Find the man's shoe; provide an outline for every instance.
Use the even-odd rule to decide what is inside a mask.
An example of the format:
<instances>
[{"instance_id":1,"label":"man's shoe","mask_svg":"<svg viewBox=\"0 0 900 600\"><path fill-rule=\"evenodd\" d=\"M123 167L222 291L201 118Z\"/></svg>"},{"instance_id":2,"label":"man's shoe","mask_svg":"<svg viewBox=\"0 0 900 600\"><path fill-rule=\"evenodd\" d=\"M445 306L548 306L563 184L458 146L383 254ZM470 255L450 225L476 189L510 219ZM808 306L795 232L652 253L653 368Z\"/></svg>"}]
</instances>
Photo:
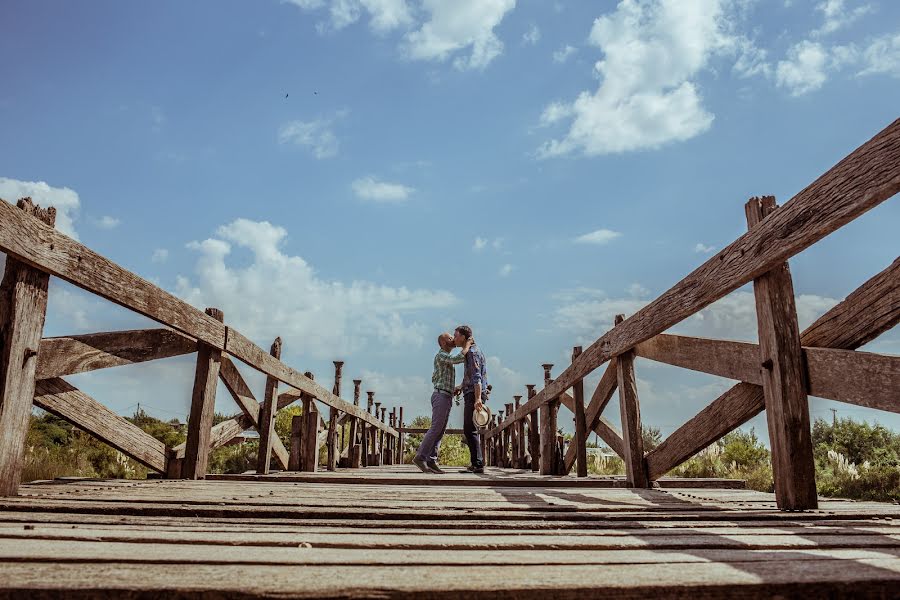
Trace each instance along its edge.
<instances>
[{"instance_id":1,"label":"man's shoe","mask_svg":"<svg viewBox=\"0 0 900 600\"><path fill-rule=\"evenodd\" d=\"M471 472L475 474L483 474L484 472L484 468L482 467L475 467L477 468L472 468Z\"/></svg>"},{"instance_id":2,"label":"man's shoe","mask_svg":"<svg viewBox=\"0 0 900 600\"><path fill-rule=\"evenodd\" d=\"M426 464L429 469L433 472L437 474L445 474L445 471L442 470L435 461L428 461Z\"/></svg>"},{"instance_id":3,"label":"man's shoe","mask_svg":"<svg viewBox=\"0 0 900 600\"><path fill-rule=\"evenodd\" d=\"M464 473L469 473L473 472L474 467L470 466L467 466L466 468L459 472Z\"/></svg>"},{"instance_id":4,"label":"man's shoe","mask_svg":"<svg viewBox=\"0 0 900 600\"><path fill-rule=\"evenodd\" d=\"M431 470L424 459L418 457L414 457L412 461L423 473L430 473Z\"/></svg>"}]
</instances>

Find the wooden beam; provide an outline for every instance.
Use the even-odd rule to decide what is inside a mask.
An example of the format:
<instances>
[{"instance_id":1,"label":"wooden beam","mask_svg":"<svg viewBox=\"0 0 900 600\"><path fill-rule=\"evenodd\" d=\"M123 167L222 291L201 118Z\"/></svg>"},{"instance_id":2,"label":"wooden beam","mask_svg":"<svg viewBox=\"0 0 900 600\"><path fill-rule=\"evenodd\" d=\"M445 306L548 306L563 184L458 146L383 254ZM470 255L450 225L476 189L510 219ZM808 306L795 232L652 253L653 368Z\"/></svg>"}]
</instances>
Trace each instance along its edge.
<instances>
[{"instance_id":1,"label":"wooden beam","mask_svg":"<svg viewBox=\"0 0 900 600\"><path fill-rule=\"evenodd\" d=\"M761 371L769 434L777 505L781 510L804 510L817 508L817 497L806 379L792 280L788 263L784 262L757 277L753 282L760 346ZM751 198L745 205L748 228L752 231L777 214L777 207L774 196Z\"/></svg>"},{"instance_id":2,"label":"wooden beam","mask_svg":"<svg viewBox=\"0 0 900 600\"><path fill-rule=\"evenodd\" d=\"M320 418L315 399L304 399L305 427L302 436L302 440L303 446L301 458L301 470L305 472L316 472L318 469L318 462L319 446Z\"/></svg>"},{"instance_id":3,"label":"wooden beam","mask_svg":"<svg viewBox=\"0 0 900 600\"><path fill-rule=\"evenodd\" d=\"M213 426L210 433L210 443L209 447L211 451L225 445L246 430L255 426L249 417L242 413L234 416ZM184 459L186 443L182 443L169 449L175 459ZM179 474L176 478L180 478L180 469Z\"/></svg>"},{"instance_id":4,"label":"wooden beam","mask_svg":"<svg viewBox=\"0 0 900 600\"><path fill-rule=\"evenodd\" d=\"M139 313L218 349L224 348L226 333L224 325L171 294L96 253L80 243L57 231L51 226L30 217L3 201L0 205L0 250L17 259L51 275L56 276L92 293Z\"/></svg>"},{"instance_id":5,"label":"wooden beam","mask_svg":"<svg viewBox=\"0 0 900 600\"><path fill-rule=\"evenodd\" d=\"M278 395L278 380L270 376L266 378L264 397L259 409L259 441L257 463L257 474L269 474L274 439L278 437L275 431L275 418L277 410L276 404ZM270 349L271 356L280 360L282 349L282 341L280 337L276 337Z\"/></svg>"},{"instance_id":6,"label":"wooden beam","mask_svg":"<svg viewBox=\"0 0 900 600\"><path fill-rule=\"evenodd\" d=\"M597 422L594 430L620 458L625 458L625 446L621 431L612 424L609 420L604 417L600 416Z\"/></svg>"},{"instance_id":7,"label":"wooden beam","mask_svg":"<svg viewBox=\"0 0 900 600\"><path fill-rule=\"evenodd\" d=\"M760 371L759 349L756 344L740 342L699 338L666 334L660 334L634 347L635 354L640 357L684 368L750 383L761 384L762 378Z\"/></svg>"},{"instance_id":8,"label":"wooden beam","mask_svg":"<svg viewBox=\"0 0 900 600\"><path fill-rule=\"evenodd\" d=\"M303 430L307 414L301 415L293 415L291 423L291 432L289 460L287 470L292 471L301 471L301 465Z\"/></svg>"},{"instance_id":9,"label":"wooden beam","mask_svg":"<svg viewBox=\"0 0 900 600\"><path fill-rule=\"evenodd\" d=\"M634 370L634 351L627 351L616 357L617 371L617 386L619 394L626 481L628 487L644 488L649 486L644 458L642 427L639 401ZM616 315L615 320L616 326L620 326L624 321L624 315Z\"/></svg>"},{"instance_id":10,"label":"wooden beam","mask_svg":"<svg viewBox=\"0 0 900 600\"><path fill-rule=\"evenodd\" d=\"M586 421L584 398L584 384L582 379L573 384L573 394L575 421L575 436L572 444L575 448L577 468L577 477L587 477L587 455L586 448L588 431ZM573 362L582 353L582 346L576 346L573 350Z\"/></svg>"},{"instance_id":11,"label":"wooden beam","mask_svg":"<svg viewBox=\"0 0 900 600\"><path fill-rule=\"evenodd\" d=\"M337 409L333 407L329 407L329 416L328 435L326 444L327 452L326 468L330 471L336 471L338 464L339 454L337 431L338 413ZM332 392L335 396L339 398L341 393L341 385L343 361L333 361L335 372L334 384Z\"/></svg>"},{"instance_id":12,"label":"wooden beam","mask_svg":"<svg viewBox=\"0 0 900 600\"><path fill-rule=\"evenodd\" d=\"M532 472L539 472L540 466L540 455L541 451L540 442L540 411L536 409L529 415L529 449L531 457L531 468ZM527 394L527 399L526 403L532 399L536 394L534 384L526 384ZM489 432L489 436L494 435Z\"/></svg>"},{"instance_id":13,"label":"wooden beam","mask_svg":"<svg viewBox=\"0 0 900 600\"><path fill-rule=\"evenodd\" d=\"M801 344L810 347L829 346L836 349L853 350L877 337L900 322L900 259L896 259L890 266L867 281L807 328L801 336ZM760 413L764 408L762 387L741 383L732 388L674 432L646 457L651 480L660 477L721 437Z\"/></svg>"},{"instance_id":14,"label":"wooden beam","mask_svg":"<svg viewBox=\"0 0 900 600\"><path fill-rule=\"evenodd\" d=\"M184 460L182 464L182 479L204 479L207 470L209 449L209 440L213 417L216 391L222 353L221 349L201 343L198 347L197 359L188 426ZM223 314L221 310L207 307L206 313L218 321L223 321Z\"/></svg>"},{"instance_id":15,"label":"wooden beam","mask_svg":"<svg viewBox=\"0 0 900 600\"><path fill-rule=\"evenodd\" d=\"M158 328L141 330L108 332L64 337L45 338L41 340L36 375L37 379L50 378L178 356L195 352L197 348L197 341L170 329Z\"/></svg>"},{"instance_id":16,"label":"wooden beam","mask_svg":"<svg viewBox=\"0 0 900 600\"><path fill-rule=\"evenodd\" d=\"M540 469L540 475L555 475L556 452L557 420L559 401L558 397L548 402L541 407L540 429L540 444L541 448ZM548 363L542 365L545 375L545 391L553 382L550 376L550 370L553 365ZM505 430L514 420L507 419L500 427L501 431Z\"/></svg>"},{"instance_id":17,"label":"wooden beam","mask_svg":"<svg viewBox=\"0 0 900 600\"><path fill-rule=\"evenodd\" d=\"M841 161L795 196L769 219L741 236L655 300L637 312L619 327L613 328L588 347L580 357L549 385L512 415L507 416L508 423L531 413L611 358L660 333L792 257L900 191L900 118Z\"/></svg>"},{"instance_id":18,"label":"wooden beam","mask_svg":"<svg viewBox=\"0 0 900 600\"><path fill-rule=\"evenodd\" d=\"M314 397L321 402L327 405L366 421L377 429L386 432L391 435L396 435L396 431L351 403L345 401L323 387L271 356L251 341L236 331L229 328L226 352L252 367L302 392Z\"/></svg>"},{"instance_id":19,"label":"wooden beam","mask_svg":"<svg viewBox=\"0 0 900 600\"><path fill-rule=\"evenodd\" d=\"M260 403L255 398L245 381L229 357L223 356L220 365L219 376L232 397L244 414L250 421L249 427L258 428L259 424ZM289 462L289 454L279 437L275 436L271 440L273 445L272 451L281 468L287 470ZM279 395L278 409L282 408Z\"/></svg>"},{"instance_id":20,"label":"wooden beam","mask_svg":"<svg viewBox=\"0 0 900 600\"><path fill-rule=\"evenodd\" d=\"M16 495L19 487L34 394L37 358L46 315L49 276L11 254L6 258L4 275L0 287L0 496ZM38 228L54 233L55 208L41 209L27 198L19 201L15 207L0 199L0 224L3 224L4 215L8 214L26 229Z\"/></svg>"},{"instance_id":21,"label":"wooden beam","mask_svg":"<svg viewBox=\"0 0 900 600\"><path fill-rule=\"evenodd\" d=\"M40 379L36 384L34 399L35 405L69 422L140 463L157 472L165 472L167 456L165 445L135 425L111 411L93 398L71 385L62 378Z\"/></svg>"}]
</instances>

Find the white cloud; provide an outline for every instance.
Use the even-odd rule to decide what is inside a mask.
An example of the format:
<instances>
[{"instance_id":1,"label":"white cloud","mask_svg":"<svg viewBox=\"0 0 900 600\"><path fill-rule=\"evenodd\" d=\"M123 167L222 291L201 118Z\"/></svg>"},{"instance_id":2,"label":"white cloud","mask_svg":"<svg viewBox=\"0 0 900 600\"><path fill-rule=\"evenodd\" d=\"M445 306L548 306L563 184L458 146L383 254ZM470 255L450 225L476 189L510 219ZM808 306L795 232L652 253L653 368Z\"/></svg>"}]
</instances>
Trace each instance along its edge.
<instances>
[{"instance_id":1,"label":"white cloud","mask_svg":"<svg viewBox=\"0 0 900 600\"><path fill-rule=\"evenodd\" d=\"M540 30L537 25L533 25L523 36L523 43L534 45L541 39L541 34Z\"/></svg>"},{"instance_id":2,"label":"white cloud","mask_svg":"<svg viewBox=\"0 0 900 600\"><path fill-rule=\"evenodd\" d=\"M0 197L13 204L19 199L25 197L31 197L34 202L42 207L55 207L57 211L55 228L73 239L79 239L73 223L77 218L80 202L78 194L70 188L65 187L59 188L53 187L42 181L23 181L4 177L0 177Z\"/></svg>"},{"instance_id":3,"label":"white cloud","mask_svg":"<svg viewBox=\"0 0 900 600\"><path fill-rule=\"evenodd\" d=\"M354 181L351 186L355 194L360 198L366 200L370 200L379 203L400 203L405 201L415 192L414 188L398 183L392 183L378 180L373 177L369 176Z\"/></svg>"},{"instance_id":4,"label":"white cloud","mask_svg":"<svg viewBox=\"0 0 900 600\"><path fill-rule=\"evenodd\" d=\"M677 0L622 0L615 11L595 19L588 41L602 50L603 58L593 66L602 83L595 92L583 91L573 102L548 106L541 118L543 125L571 116L571 124L563 137L548 141L539 148L538 156L544 158L569 154L578 151L589 156L657 148L671 142L687 140L704 132L711 126L714 117L702 106L701 97L694 80L699 73L708 68L712 57L737 52L740 40L732 34L731 14L725 14L732 4L726 0L699 0L692 2Z\"/></svg>"},{"instance_id":5,"label":"white cloud","mask_svg":"<svg viewBox=\"0 0 900 600\"><path fill-rule=\"evenodd\" d=\"M346 113L340 111L335 118L320 118L310 121L293 120L282 125L278 133L278 139L281 144L292 144L307 148L318 159L332 158L339 153L339 141L332 129L335 119L343 117Z\"/></svg>"},{"instance_id":6,"label":"white cloud","mask_svg":"<svg viewBox=\"0 0 900 600\"><path fill-rule=\"evenodd\" d=\"M816 10L822 12L824 19L823 25L818 29L813 32L813 35L820 36L832 33L850 25L866 14L872 12L873 8L870 4L864 4L849 10L845 5L845 0L825 0L816 5Z\"/></svg>"},{"instance_id":7,"label":"white cloud","mask_svg":"<svg viewBox=\"0 0 900 600\"><path fill-rule=\"evenodd\" d=\"M858 75L874 75L881 74L900 78L900 33L874 38L861 53L862 68Z\"/></svg>"},{"instance_id":8,"label":"white cloud","mask_svg":"<svg viewBox=\"0 0 900 600\"><path fill-rule=\"evenodd\" d=\"M697 243L694 248L694 252L699 253L707 254L711 253L715 250L715 246L709 246L702 243Z\"/></svg>"},{"instance_id":9,"label":"white cloud","mask_svg":"<svg viewBox=\"0 0 900 600\"><path fill-rule=\"evenodd\" d=\"M553 52L553 61L557 63L564 63L573 55L577 53L577 49L570 45L566 45Z\"/></svg>"},{"instance_id":10,"label":"white cloud","mask_svg":"<svg viewBox=\"0 0 900 600\"><path fill-rule=\"evenodd\" d=\"M515 268L513 264L506 264L502 265L499 271L499 275L502 277L508 277L512 273Z\"/></svg>"},{"instance_id":11,"label":"white cloud","mask_svg":"<svg viewBox=\"0 0 900 600\"><path fill-rule=\"evenodd\" d=\"M323 0L283 0L307 11L317 11L327 7L330 21L318 23L317 28L321 33L330 30L339 30L355 23L362 17L364 12L369 15L369 26L372 31L378 34L385 34L395 29L408 27L413 24L413 15L407 0L331 0L327 3Z\"/></svg>"},{"instance_id":12,"label":"white cloud","mask_svg":"<svg viewBox=\"0 0 900 600\"><path fill-rule=\"evenodd\" d=\"M481 251L487 246L488 240L477 236L473 244L473 251Z\"/></svg>"},{"instance_id":13,"label":"white cloud","mask_svg":"<svg viewBox=\"0 0 900 600\"><path fill-rule=\"evenodd\" d=\"M474 239L472 250L478 252L483 250L489 246L495 250L500 250L503 246L504 238L500 237L495 238L492 240L487 238L483 238L479 236Z\"/></svg>"},{"instance_id":14,"label":"white cloud","mask_svg":"<svg viewBox=\"0 0 900 600\"><path fill-rule=\"evenodd\" d=\"M151 258L151 262L156 263L163 263L167 261L169 256L169 250L162 248L158 248L153 251Z\"/></svg>"},{"instance_id":15,"label":"white cloud","mask_svg":"<svg viewBox=\"0 0 900 600\"><path fill-rule=\"evenodd\" d=\"M575 243L579 243L601 245L605 245L622 236L620 232L613 231L608 229L601 229L579 236L574 239Z\"/></svg>"},{"instance_id":16,"label":"white cloud","mask_svg":"<svg viewBox=\"0 0 900 600\"><path fill-rule=\"evenodd\" d=\"M826 70L828 66L828 52L820 43L804 40L791 47L788 51L786 60L779 61L776 71L776 84L780 87L787 88L792 96L799 96L821 88L827 79Z\"/></svg>"},{"instance_id":17,"label":"white cloud","mask_svg":"<svg viewBox=\"0 0 900 600\"><path fill-rule=\"evenodd\" d=\"M216 306L224 310L227 320L251 339L265 341L283 335L287 344L295 343L303 352L325 359L357 353L371 344L418 347L423 343L425 326L409 319L421 310L451 307L458 300L451 292L440 290L414 290L380 285L365 281L342 282L323 279L302 257L285 254L281 248L287 235L286 229L268 223L239 219L217 229L215 237L187 245L198 253L194 280L179 276L176 289L179 295L197 307ZM232 245L250 252L252 261L230 259Z\"/></svg>"},{"instance_id":18,"label":"white cloud","mask_svg":"<svg viewBox=\"0 0 900 600\"><path fill-rule=\"evenodd\" d=\"M516 0L456 0L449 2L442 0L422 0L423 8L429 15L428 20L418 29L407 34L404 39L403 50L407 57L414 60L443 61L455 55L453 66L460 70L483 69L502 53L503 43L493 31L508 13L515 8ZM467 55L459 55L460 51L472 49Z\"/></svg>"},{"instance_id":19,"label":"white cloud","mask_svg":"<svg viewBox=\"0 0 900 600\"><path fill-rule=\"evenodd\" d=\"M120 219L107 215L106 215L94 220L94 224L98 227L102 229L113 229L117 227L121 223Z\"/></svg>"}]
</instances>

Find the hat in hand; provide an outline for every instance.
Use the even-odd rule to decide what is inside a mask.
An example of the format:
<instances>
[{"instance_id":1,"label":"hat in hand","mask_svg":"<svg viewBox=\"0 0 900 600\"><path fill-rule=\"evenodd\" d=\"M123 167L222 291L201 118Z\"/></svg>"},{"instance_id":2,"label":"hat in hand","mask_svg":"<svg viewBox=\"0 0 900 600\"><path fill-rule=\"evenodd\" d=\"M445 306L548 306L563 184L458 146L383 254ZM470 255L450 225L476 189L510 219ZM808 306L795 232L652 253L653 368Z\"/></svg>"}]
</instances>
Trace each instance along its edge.
<instances>
[{"instance_id":1,"label":"hat in hand","mask_svg":"<svg viewBox=\"0 0 900 600\"><path fill-rule=\"evenodd\" d=\"M491 410L483 403L481 409L476 409L473 413L473 422L478 428L483 429L487 427L491 420Z\"/></svg>"}]
</instances>

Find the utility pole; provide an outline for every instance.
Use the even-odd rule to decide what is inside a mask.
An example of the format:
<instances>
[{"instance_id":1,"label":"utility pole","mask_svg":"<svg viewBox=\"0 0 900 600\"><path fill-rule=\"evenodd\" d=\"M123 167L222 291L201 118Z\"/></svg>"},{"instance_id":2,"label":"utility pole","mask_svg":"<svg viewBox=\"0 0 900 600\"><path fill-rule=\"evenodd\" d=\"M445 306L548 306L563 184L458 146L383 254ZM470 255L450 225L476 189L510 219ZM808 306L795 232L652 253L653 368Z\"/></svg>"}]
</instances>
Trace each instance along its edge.
<instances>
[{"instance_id":1,"label":"utility pole","mask_svg":"<svg viewBox=\"0 0 900 600\"><path fill-rule=\"evenodd\" d=\"M833 408L829 409L833 414L833 427L836 427L837 423L837 419L836 414L837 414L837 410L838 409Z\"/></svg>"}]
</instances>

